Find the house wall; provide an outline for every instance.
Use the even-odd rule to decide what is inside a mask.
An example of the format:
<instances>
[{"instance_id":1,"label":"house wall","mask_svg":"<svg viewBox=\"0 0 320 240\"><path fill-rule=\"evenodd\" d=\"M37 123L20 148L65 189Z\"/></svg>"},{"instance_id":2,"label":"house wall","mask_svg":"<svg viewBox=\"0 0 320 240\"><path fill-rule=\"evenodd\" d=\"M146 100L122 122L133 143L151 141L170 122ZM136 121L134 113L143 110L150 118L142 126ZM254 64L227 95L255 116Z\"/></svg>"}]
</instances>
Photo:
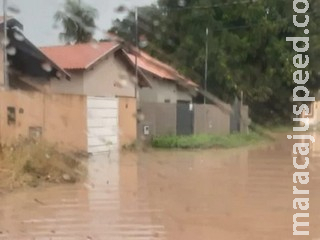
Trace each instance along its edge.
<instances>
[{"instance_id":1,"label":"house wall","mask_svg":"<svg viewBox=\"0 0 320 240\"><path fill-rule=\"evenodd\" d=\"M130 144L134 142L136 140L137 136L137 128L136 107L136 100L135 98L125 97L119 97L119 136L120 144L121 146Z\"/></svg>"},{"instance_id":2,"label":"house wall","mask_svg":"<svg viewBox=\"0 0 320 240\"><path fill-rule=\"evenodd\" d=\"M84 89L84 75L83 71L69 71L69 72L71 76L71 80L69 81L65 79L60 80L55 78L52 78L50 82L50 92L54 93L73 94L85 94Z\"/></svg>"},{"instance_id":3,"label":"house wall","mask_svg":"<svg viewBox=\"0 0 320 240\"><path fill-rule=\"evenodd\" d=\"M177 100L181 101L185 101L192 102L192 97L191 92L188 92L188 90L183 90L180 88L178 88L177 91Z\"/></svg>"},{"instance_id":4,"label":"house wall","mask_svg":"<svg viewBox=\"0 0 320 240\"><path fill-rule=\"evenodd\" d=\"M42 91L58 94L77 94L91 96L100 96L113 97L118 96L131 97L135 97L135 84L132 82L137 82L134 74L129 71L128 67L123 64L121 60L117 59L114 55L110 55L101 60L91 68L86 70L67 70L71 77L70 82L65 79L60 80L53 77L49 82L45 79L39 79L24 77L24 80L31 84L33 86ZM119 83L125 84L119 87Z\"/></svg>"},{"instance_id":5,"label":"house wall","mask_svg":"<svg viewBox=\"0 0 320 240\"><path fill-rule=\"evenodd\" d=\"M29 137L33 130L30 128L37 128L41 130L43 139L58 145L62 149L78 151L85 151L87 147L86 124L86 98L78 95L62 95L44 94L37 92L15 91L1 91L0 96L1 100L0 105L0 115L2 116L0 119L0 140L2 144L11 144L20 137ZM15 123L8 125L8 114L7 107L13 107L15 110Z\"/></svg>"},{"instance_id":6,"label":"house wall","mask_svg":"<svg viewBox=\"0 0 320 240\"><path fill-rule=\"evenodd\" d=\"M150 74L146 74L147 77L152 86L152 88L140 88L139 91L139 98L141 102L158 102L158 94L156 90L154 90L158 88L158 84L156 80L152 78Z\"/></svg>"},{"instance_id":7,"label":"house wall","mask_svg":"<svg viewBox=\"0 0 320 240\"><path fill-rule=\"evenodd\" d=\"M110 55L99 63L95 65L92 69L85 71L84 76L84 94L92 96L116 96L135 97L135 87L133 81L137 82L133 74L129 73L128 69L119 61L121 60L116 59L114 55ZM125 86L124 84L122 88L116 85L121 81L125 82Z\"/></svg>"},{"instance_id":8,"label":"house wall","mask_svg":"<svg viewBox=\"0 0 320 240\"><path fill-rule=\"evenodd\" d=\"M15 80L19 80L17 81L21 83L23 82L39 91L47 93L58 94L83 94L83 75L81 72L77 72L71 71L72 78L71 81L64 79L51 78L50 80L42 77L32 77L25 75L19 75ZM10 79L14 81L13 76L11 76ZM20 90L20 85L19 88Z\"/></svg>"},{"instance_id":9,"label":"house wall","mask_svg":"<svg viewBox=\"0 0 320 240\"><path fill-rule=\"evenodd\" d=\"M157 77L154 77L152 74L146 73L146 75L151 83L152 87L153 88L145 88L139 89L140 96L140 100L143 102L153 102L164 103L166 99L167 100L170 100L170 103L177 103L178 100L188 101L192 102L192 97L188 92L181 89L182 88L177 88L177 86L175 82L174 81L166 80L161 79Z\"/></svg>"},{"instance_id":10,"label":"house wall","mask_svg":"<svg viewBox=\"0 0 320 240\"><path fill-rule=\"evenodd\" d=\"M23 87L26 86L31 87L38 90L42 92L50 92L50 82L48 79L40 77L32 77L24 75L15 76L11 75L10 78L10 86L12 86L12 83L15 82L18 84L12 88L14 88L16 87L21 90L28 90Z\"/></svg>"}]
</instances>

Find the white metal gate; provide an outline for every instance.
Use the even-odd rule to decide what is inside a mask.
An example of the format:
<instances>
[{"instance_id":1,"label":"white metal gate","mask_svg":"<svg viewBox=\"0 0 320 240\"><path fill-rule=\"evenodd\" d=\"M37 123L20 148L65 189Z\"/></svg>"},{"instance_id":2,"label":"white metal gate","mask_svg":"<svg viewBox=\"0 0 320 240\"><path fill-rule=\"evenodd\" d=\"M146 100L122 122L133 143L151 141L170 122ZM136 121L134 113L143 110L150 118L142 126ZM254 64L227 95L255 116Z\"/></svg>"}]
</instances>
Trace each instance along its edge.
<instances>
[{"instance_id":1,"label":"white metal gate","mask_svg":"<svg viewBox=\"0 0 320 240\"><path fill-rule=\"evenodd\" d=\"M102 153L118 147L118 98L98 97L87 97L87 118L88 140L88 153Z\"/></svg>"}]
</instances>

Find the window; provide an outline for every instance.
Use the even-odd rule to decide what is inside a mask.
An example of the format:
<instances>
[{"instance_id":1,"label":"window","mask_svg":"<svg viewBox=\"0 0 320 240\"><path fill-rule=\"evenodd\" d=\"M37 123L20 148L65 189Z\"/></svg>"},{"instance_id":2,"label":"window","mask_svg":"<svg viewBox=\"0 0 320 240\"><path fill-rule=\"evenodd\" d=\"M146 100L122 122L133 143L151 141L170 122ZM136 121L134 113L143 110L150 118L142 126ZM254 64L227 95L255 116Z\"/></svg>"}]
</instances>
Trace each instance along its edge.
<instances>
[{"instance_id":1,"label":"window","mask_svg":"<svg viewBox=\"0 0 320 240\"><path fill-rule=\"evenodd\" d=\"M170 103L171 102L170 99L165 99L164 102L166 103Z\"/></svg>"},{"instance_id":2,"label":"window","mask_svg":"<svg viewBox=\"0 0 320 240\"><path fill-rule=\"evenodd\" d=\"M42 135L42 127L29 127L29 137L33 139L39 139Z\"/></svg>"},{"instance_id":3,"label":"window","mask_svg":"<svg viewBox=\"0 0 320 240\"><path fill-rule=\"evenodd\" d=\"M10 125L15 125L16 121L16 112L14 107L7 107L7 124Z\"/></svg>"}]
</instances>

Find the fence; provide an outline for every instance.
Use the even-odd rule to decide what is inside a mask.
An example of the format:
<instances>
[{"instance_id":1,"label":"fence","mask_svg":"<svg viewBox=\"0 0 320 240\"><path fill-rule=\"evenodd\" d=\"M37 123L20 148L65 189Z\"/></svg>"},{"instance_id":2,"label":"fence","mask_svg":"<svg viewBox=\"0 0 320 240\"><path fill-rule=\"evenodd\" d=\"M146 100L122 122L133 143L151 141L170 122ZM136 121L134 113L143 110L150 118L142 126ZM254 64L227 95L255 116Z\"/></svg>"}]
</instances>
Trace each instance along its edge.
<instances>
[{"instance_id":1,"label":"fence","mask_svg":"<svg viewBox=\"0 0 320 240\"><path fill-rule=\"evenodd\" d=\"M195 108L195 118L194 133L197 134L201 134L205 133L212 134L229 134L230 132L230 115L223 112L217 107L214 105L196 105Z\"/></svg>"},{"instance_id":2,"label":"fence","mask_svg":"<svg viewBox=\"0 0 320 240\"><path fill-rule=\"evenodd\" d=\"M228 134L231 132L244 132L247 130L249 121L248 112L248 107L239 105L241 114L229 114L219 109L217 106L209 104L205 105L201 104L192 104L185 102L175 104L169 103L159 103L143 102L140 104L141 112L143 113L144 119L140 120L138 127L138 133L139 137L151 138L152 136L167 135L177 135L200 134ZM234 125L240 126L235 130Z\"/></svg>"},{"instance_id":3,"label":"fence","mask_svg":"<svg viewBox=\"0 0 320 240\"><path fill-rule=\"evenodd\" d=\"M107 142L112 142L119 143L120 146L129 144L135 141L137 136L136 105L136 99L128 97L110 98L101 98L100 100L90 96L66 94L46 94L38 92L24 91L0 91L0 144L9 144L13 143L20 137L40 137L64 150L81 151L103 151L107 146Z\"/></svg>"},{"instance_id":4,"label":"fence","mask_svg":"<svg viewBox=\"0 0 320 240\"><path fill-rule=\"evenodd\" d=\"M143 118L139 119L138 132L139 136L144 136L149 137L157 135L176 135L176 108L177 108L176 104L166 103L153 103L141 102L140 107L142 114Z\"/></svg>"},{"instance_id":5,"label":"fence","mask_svg":"<svg viewBox=\"0 0 320 240\"><path fill-rule=\"evenodd\" d=\"M10 144L20 137L35 137L39 136L48 141L58 144L61 148L71 150L86 150L87 141L86 132L86 117L87 113L86 104L86 99L84 96L72 95L58 95L44 94L36 92L14 91L0 91L0 140L2 144Z\"/></svg>"},{"instance_id":6,"label":"fence","mask_svg":"<svg viewBox=\"0 0 320 240\"><path fill-rule=\"evenodd\" d=\"M231 133L240 132L248 132L248 128L251 121L249 117L249 110L248 106L244 105L236 98L234 102L232 107L232 111L230 115L230 129Z\"/></svg>"}]
</instances>

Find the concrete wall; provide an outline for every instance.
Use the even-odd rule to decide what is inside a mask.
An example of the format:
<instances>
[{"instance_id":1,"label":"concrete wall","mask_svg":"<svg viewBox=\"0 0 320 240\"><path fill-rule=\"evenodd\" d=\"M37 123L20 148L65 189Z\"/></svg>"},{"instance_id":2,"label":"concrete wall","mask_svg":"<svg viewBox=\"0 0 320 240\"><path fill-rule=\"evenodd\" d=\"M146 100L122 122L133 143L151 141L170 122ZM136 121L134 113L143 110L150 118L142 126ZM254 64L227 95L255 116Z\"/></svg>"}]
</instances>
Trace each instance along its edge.
<instances>
[{"instance_id":1,"label":"concrete wall","mask_svg":"<svg viewBox=\"0 0 320 240\"><path fill-rule=\"evenodd\" d=\"M317 101L313 103L313 111L314 119L315 119L313 124L316 125L318 125L320 122L320 101Z\"/></svg>"},{"instance_id":2,"label":"concrete wall","mask_svg":"<svg viewBox=\"0 0 320 240\"><path fill-rule=\"evenodd\" d=\"M0 52L0 88L1 90L4 86L4 63L3 58L4 54L3 53L3 48L1 43ZM0 33L0 41L2 42L4 38L4 33L2 30Z\"/></svg>"},{"instance_id":3,"label":"concrete wall","mask_svg":"<svg viewBox=\"0 0 320 240\"><path fill-rule=\"evenodd\" d=\"M242 133L247 133L249 130L249 125L251 124L251 120L249 116L249 108L247 105L243 105L240 100L236 98L232 106L232 111L230 114L230 132L233 133L241 132Z\"/></svg>"},{"instance_id":4,"label":"concrete wall","mask_svg":"<svg viewBox=\"0 0 320 240\"><path fill-rule=\"evenodd\" d=\"M161 103L155 103L141 102L140 104L142 112L144 119L140 122L138 126L138 130L139 138L151 138L152 136L167 135L175 135L177 127L177 104ZM230 134L230 115L225 113L218 108L214 105L209 105L194 104L194 117L193 121L194 129L194 134ZM144 126L150 126L150 135L145 136L143 130Z\"/></svg>"},{"instance_id":5,"label":"concrete wall","mask_svg":"<svg viewBox=\"0 0 320 240\"><path fill-rule=\"evenodd\" d=\"M178 100L190 101L191 103L192 99L192 96L187 92L189 91L185 91L180 88L178 88L175 81L168 80L164 80L154 76L152 74L146 73L146 75L151 83L152 84L152 88L145 88L139 89L140 97L141 101L144 102L151 102L164 103L166 99L167 100L169 100L171 104L172 103L177 103Z\"/></svg>"},{"instance_id":6,"label":"concrete wall","mask_svg":"<svg viewBox=\"0 0 320 240\"><path fill-rule=\"evenodd\" d=\"M176 115L176 104L173 104L159 103L155 113L156 121L155 120L156 126L156 130L157 134L162 135L171 135L176 134L176 124L177 120Z\"/></svg>"},{"instance_id":7,"label":"concrete wall","mask_svg":"<svg viewBox=\"0 0 320 240\"><path fill-rule=\"evenodd\" d=\"M121 146L126 145L133 143L136 139L137 137L137 128L136 107L136 99L134 98L124 97L120 97L119 100L119 136L120 144Z\"/></svg>"},{"instance_id":8,"label":"concrete wall","mask_svg":"<svg viewBox=\"0 0 320 240\"><path fill-rule=\"evenodd\" d=\"M216 106L214 105L208 105L210 104L205 105L195 104L194 107L194 133L197 134L229 134L230 132L230 115L223 112Z\"/></svg>"},{"instance_id":9,"label":"concrete wall","mask_svg":"<svg viewBox=\"0 0 320 240\"><path fill-rule=\"evenodd\" d=\"M138 126L139 136L143 136L149 138L153 136L162 135L172 135L176 134L176 104L162 103L155 103L141 102L140 105L143 116L143 120L141 120ZM144 126L150 126L150 135L144 136L143 131Z\"/></svg>"},{"instance_id":10,"label":"concrete wall","mask_svg":"<svg viewBox=\"0 0 320 240\"><path fill-rule=\"evenodd\" d=\"M308 113L307 115L305 111L302 112L300 117L303 118L309 118L309 127L318 127L318 126L320 123L320 101L317 101L318 96L315 102L312 102L309 106L309 115ZM304 126L304 122L300 121L300 126Z\"/></svg>"},{"instance_id":11,"label":"concrete wall","mask_svg":"<svg viewBox=\"0 0 320 240\"><path fill-rule=\"evenodd\" d=\"M0 139L2 144L9 144L14 142L19 137L29 137L33 132L32 128L37 128L41 130L43 139L59 145L58 146L62 149L78 151L78 150L85 151L87 148L86 123L86 98L82 96L72 95L62 95L44 94L36 92L14 91L0 91L0 101ZM7 108L12 106L15 110L15 123L8 124L8 113Z\"/></svg>"},{"instance_id":12,"label":"concrete wall","mask_svg":"<svg viewBox=\"0 0 320 240\"><path fill-rule=\"evenodd\" d=\"M0 88L3 88L4 84L4 71L3 56L3 51L1 46L0 51ZM2 41L3 37L2 39L2 34L0 34L0 41Z\"/></svg>"},{"instance_id":13,"label":"concrete wall","mask_svg":"<svg viewBox=\"0 0 320 240\"><path fill-rule=\"evenodd\" d=\"M122 64L120 60L116 59L114 55L110 55L105 59L101 60L101 62L97 64L91 69L84 71L84 94L92 96L118 96L135 97L135 87L132 81L136 81L134 75L129 72L125 65ZM119 88L119 84L126 83Z\"/></svg>"},{"instance_id":14,"label":"concrete wall","mask_svg":"<svg viewBox=\"0 0 320 240\"><path fill-rule=\"evenodd\" d=\"M251 120L249 116L249 107L247 105L243 105L241 108L241 117L240 132L245 133L249 131L249 125L251 124Z\"/></svg>"}]
</instances>

